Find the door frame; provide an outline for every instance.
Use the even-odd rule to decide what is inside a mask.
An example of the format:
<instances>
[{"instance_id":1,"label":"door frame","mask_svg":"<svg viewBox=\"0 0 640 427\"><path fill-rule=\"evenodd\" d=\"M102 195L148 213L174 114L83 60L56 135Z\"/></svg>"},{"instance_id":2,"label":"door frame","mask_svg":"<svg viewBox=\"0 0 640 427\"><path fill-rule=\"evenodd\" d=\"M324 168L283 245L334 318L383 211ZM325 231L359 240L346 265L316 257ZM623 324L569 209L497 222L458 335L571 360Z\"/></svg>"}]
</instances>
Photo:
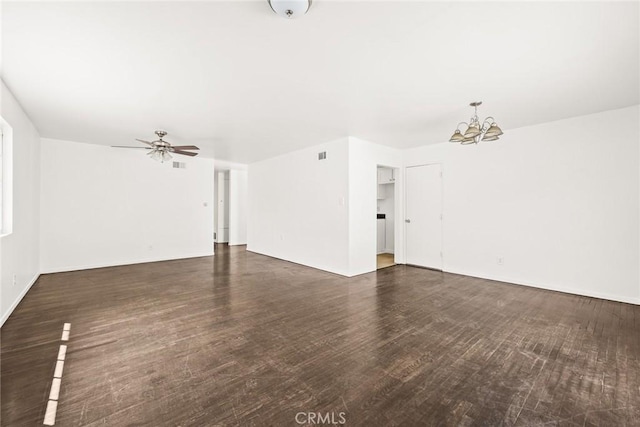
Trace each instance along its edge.
<instances>
[{"instance_id":1,"label":"door frame","mask_svg":"<svg viewBox=\"0 0 640 427\"><path fill-rule=\"evenodd\" d=\"M393 206L393 214L394 212L393 225L394 234L393 243L394 264L404 264L404 227L401 225L404 224L404 190L403 183L405 174L404 171L404 166L393 166L386 164L376 163L376 173L375 184L377 190L378 182L378 178L377 171L380 167L392 170L394 175L393 195L394 199ZM377 260L377 250L374 252ZM376 238L377 236L377 222L376 224Z\"/></svg>"}]
</instances>

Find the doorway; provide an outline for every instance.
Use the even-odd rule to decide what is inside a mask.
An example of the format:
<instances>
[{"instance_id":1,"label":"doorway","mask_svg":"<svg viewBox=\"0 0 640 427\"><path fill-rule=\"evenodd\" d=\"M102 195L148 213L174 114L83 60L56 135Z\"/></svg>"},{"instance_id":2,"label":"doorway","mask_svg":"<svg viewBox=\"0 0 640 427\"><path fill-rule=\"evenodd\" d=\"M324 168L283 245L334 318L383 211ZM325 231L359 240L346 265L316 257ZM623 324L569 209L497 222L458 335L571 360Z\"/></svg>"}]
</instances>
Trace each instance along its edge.
<instances>
[{"instance_id":1,"label":"doorway","mask_svg":"<svg viewBox=\"0 0 640 427\"><path fill-rule=\"evenodd\" d=\"M431 164L406 168L406 193L405 235L406 263L412 265L434 269L442 271L442 173L440 164Z\"/></svg>"},{"instance_id":2,"label":"doorway","mask_svg":"<svg viewBox=\"0 0 640 427\"><path fill-rule=\"evenodd\" d=\"M376 263L377 269L385 268L395 265L395 232L396 204L399 199L396 195L396 178L398 174L398 169L378 165L377 170L377 210L376 214L377 222L377 232Z\"/></svg>"},{"instance_id":3,"label":"doorway","mask_svg":"<svg viewBox=\"0 0 640 427\"><path fill-rule=\"evenodd\" d=\"M248 173L246 169L231 169L225 170L221 168L216 170L214 177L214 195L216 202L214 208L214 243L223 244L227 244L230 246L247 244L247 221L248 199Z\"/></svg>"},{"instance_id":4,"label":"doorway","mask_svg":"<svg viewBox=\"0 0 640 427\"><path fill-rule=\"evenodd\" d=\"M214 181L216 203L214 207L214 243L229 243L229 229L230 205L229 201L230 195L230 191L229 171L221 171L216 173Z\"/></svg>"}]
</instances>

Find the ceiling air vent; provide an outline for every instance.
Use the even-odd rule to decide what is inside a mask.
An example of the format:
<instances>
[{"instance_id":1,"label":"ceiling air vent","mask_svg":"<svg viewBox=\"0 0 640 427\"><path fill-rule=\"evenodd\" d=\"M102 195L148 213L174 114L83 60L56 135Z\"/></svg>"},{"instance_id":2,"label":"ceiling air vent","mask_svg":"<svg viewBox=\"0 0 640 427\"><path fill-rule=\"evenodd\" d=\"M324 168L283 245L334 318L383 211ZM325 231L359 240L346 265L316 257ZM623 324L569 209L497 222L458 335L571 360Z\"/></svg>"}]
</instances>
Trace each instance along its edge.
<instances>
[{"instance_id":1,"label":"ceiling air vent","mask_svg":"<svg viewBox=\"0 0 640 427\"><path fill-rule=\"evenodd\" d=\"M319 152L318 155L318 160L322 160L326 159L326 151L322 151L324 152Z\"/></svg>"},{"instance_id":2,"label":"ceiling air vent","mask_svg":"<svg viewBox=\"0 0 640 427\"><path fill-rule=\"evenodd\" d=\"M185 169L186 167L186 163L182 162L173 161L173 168Z\"/></svg>"}]
</instances>

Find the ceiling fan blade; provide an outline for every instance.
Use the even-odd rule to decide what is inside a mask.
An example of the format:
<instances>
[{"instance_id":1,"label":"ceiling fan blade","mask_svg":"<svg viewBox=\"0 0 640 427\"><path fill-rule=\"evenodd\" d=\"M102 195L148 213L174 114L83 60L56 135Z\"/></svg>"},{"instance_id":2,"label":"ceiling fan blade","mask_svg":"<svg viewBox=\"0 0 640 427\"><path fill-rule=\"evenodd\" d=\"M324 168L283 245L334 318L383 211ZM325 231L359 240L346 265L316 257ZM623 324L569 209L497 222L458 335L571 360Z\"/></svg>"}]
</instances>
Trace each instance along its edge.
<instances>
[{"instance_id":1,"label":"ceiling fan blade","mask_svg":"<svg viewBox=\"0 0 640 427\"><path fill-rule=\"evenodd\" d=\"M152 143L144 140L138 139L135 140L151 146L153 147L155 145Z\"/></svg>"},{"instance_id":2,"label":"ceiling fan blade","mask_svg":"<svg viewBox=\"0 0 640 427\"><path fill-rule=\"evenodd\" d=\"M146 147L128 146L112 146L110 147L119 148L126 148L139 149L143 149L150 150L153 148Z\"/></svg>"},{"instance_id":3,"label":"ceiling fan blade","mask_svg":"<svg viewBox=\"0 0 640 427\"><path fill-rule=\"evenodd\" d=\"M180 150L198 150L200 149L196 146L192 145L186 145L182 146L172 146L173 149Z\"/></svg>"},{"instance_id":4,"label":"ceiling fan blade","mask_svg":"<svg viewBox=\"0 0 640 427\"><path fill-rule=\"evenodd\" d=\"M177 154L185 155L190 156L195 156L199 153L194 153L186 151L177 150L173 150L170 152Z\"/></svg>"}]
</instances>

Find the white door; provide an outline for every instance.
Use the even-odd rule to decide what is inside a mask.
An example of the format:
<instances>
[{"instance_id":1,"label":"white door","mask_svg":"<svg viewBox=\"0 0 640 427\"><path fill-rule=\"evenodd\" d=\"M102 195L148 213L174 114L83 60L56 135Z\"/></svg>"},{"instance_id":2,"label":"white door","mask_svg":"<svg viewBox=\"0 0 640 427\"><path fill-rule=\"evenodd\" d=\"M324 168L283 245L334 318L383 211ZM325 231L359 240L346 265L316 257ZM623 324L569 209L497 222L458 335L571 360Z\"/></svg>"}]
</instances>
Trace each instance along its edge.
<instances>
[{"instance_id":1,"label":"white door","mask_svg":"<svg viewBox=\"0 0 640 427\"><path fill-rule=\"evenodd\" d=\"M405 219L406 263L408 264L442 270L442 205L441 164L436 164L411 167L406 169L406 214Z\"/></svg>"}]
</instances>

